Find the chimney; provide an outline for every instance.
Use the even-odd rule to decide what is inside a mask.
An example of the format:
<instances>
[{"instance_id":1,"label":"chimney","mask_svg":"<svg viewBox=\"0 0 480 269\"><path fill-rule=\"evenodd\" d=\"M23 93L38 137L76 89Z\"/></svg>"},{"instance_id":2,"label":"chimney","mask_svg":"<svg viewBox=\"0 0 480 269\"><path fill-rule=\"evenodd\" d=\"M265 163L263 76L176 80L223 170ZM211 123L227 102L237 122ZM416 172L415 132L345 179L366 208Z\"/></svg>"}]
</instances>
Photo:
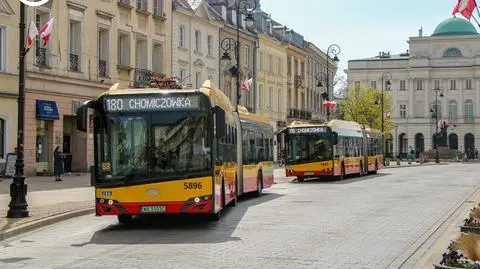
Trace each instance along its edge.
<instances>
[{"instance_id":1,"label":"chimney","mask_svg":"<svg viewBox=\"0 0 480 269\"><path fill-rule=\"evenodd\" d=\"M419 37L423 37L423 28L422 26L419 30Z\"/></svg>"}]
</instances>

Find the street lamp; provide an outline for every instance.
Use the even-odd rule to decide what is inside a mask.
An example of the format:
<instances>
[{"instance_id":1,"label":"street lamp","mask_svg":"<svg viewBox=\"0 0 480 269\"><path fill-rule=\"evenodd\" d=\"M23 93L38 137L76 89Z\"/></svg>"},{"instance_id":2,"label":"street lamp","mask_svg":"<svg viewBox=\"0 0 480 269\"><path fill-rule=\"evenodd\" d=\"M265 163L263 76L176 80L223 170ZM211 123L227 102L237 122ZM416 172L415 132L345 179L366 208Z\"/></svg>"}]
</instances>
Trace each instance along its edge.
<instances>
[{"instance_id":1,"label":"street lamp","mask_svg":"<svg viewBox=\"0 0 480 269\"><path fill-rule=\"evenodd\" d=\"M314 77L317 82L316 86L319 87L324 87L324 81L328 83L327 80L327 73L321 72L320 72L316 74L315 75ZM322 100L327 100L328 98L328 88L327 91L323 91L321 94Z\"/></svg>"},{"instance_id":2,"label":"street lamp","mask_svg":"<svg viewBox=\"0 0 480 269\"><path fill-rule=\"evenodd\" d=\"M17 157L15 165L15 174L10 189L11 200L9 204L9 209L7 213L7 218L24 218L29 216L28 205L26 199L27 189L27 185L25 184L23 151L24 141L24 113L25 91L25 56L26 52L25 47L25 4L21 1L20 6L19 37L19 94L18 101L17 142L16 153Z\"/></svg>"},{"instance_id":3,"label":"street lamp","mask_svg":"<svg viewBox=\"0 0 480 269\"><path fill-rule=\"evenodd\" d=\"M431 113L435 113L435 127L436 127L434 143L436 151L435 156L435 162L438 163L440 162L439 158L438 147L438 97L444 97L444 89L442 88L436 88L435 91L435 111L433 111L432 107L430 110ZM438 95L438 92L440 92L440 95Z\"/></svg>"},{"instance_id":4,"label":"street lamp","mask_svg":"<svg viewBox=\"0 0 480 269\"><path fill-rule=\"evenodd\" d=\"M333 56L333 62L334 60L337 64L339 61L339 60L338 56L340 52L341 51L339 46L335 44L333 44L329 46L327 50L327 58L326 77L326 81L327 91L326 89L327 97L327 101L329 98L329 88L330 84L329 79L330 75L329 72L330 54L334 55ZM327 107L327 120L329 120L330 116L330 108Z\"/></svg>"},{"instance_id":5,"label":"street lamp","mask_svg":"<svg viewBox=\"0 0 480 269\"><path fill-rule=\"evenodd\" d=\"M236 11L236 40L229 38L224 38L221 42L221 47L223 51L222 60L231 60L230 53L232 49L234 52L236 61L236 65L229 69L232 75L236 76L236 92L237 96L236 101L235 111L238 111L238 107L241 96L240 89L240 27L241 22L240 17L240 10L242 13L246 13L245 21L248 28L254 27L255 21L253 13L257 6L256 0L251 1L245 0L228 0L229 7L233 7Z\"/></svg>"},{"instance_id":6,"label":"street lamp","mask_svg":"<svg viewBox=\"0 0 480 269\"><path fill-rule=\"evenodd\" d=\"M382 145L382 149L383 163L385 167L385 150L384 131L384 90L385 88L389 89L391 85L391 81L392 75L388 72L384 72L382 75L382 82L381 101L381 125Z\"/></svg>"}]
</instances>

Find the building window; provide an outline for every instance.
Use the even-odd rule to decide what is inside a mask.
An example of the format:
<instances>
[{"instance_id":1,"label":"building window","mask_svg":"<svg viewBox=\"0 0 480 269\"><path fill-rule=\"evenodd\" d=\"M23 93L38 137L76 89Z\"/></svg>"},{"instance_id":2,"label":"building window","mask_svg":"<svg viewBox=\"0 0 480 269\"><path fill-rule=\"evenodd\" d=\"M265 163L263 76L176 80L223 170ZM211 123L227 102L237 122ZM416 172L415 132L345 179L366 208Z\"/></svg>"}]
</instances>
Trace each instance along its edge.
<instances>
[{"instance_id":1,"label":"building window","mask_svg":"<svg viewBox=\"0 0 480 269\"><path fill-rule=\"evenodd\" d=\"M6 126L6 120L2 118L0 118L0 158L5 158L7 145L6 144L6 131L7 133Z\"/></svg>"},{"instance_id":2,"label":"building window","mask_svg":"<svg viewBox=\"0 0 480 269\"><path fill-rule=\"evenodd\" d=\"M145 11L147 11L148 7L147 2L147 0L137 0L137 9Z\"/></svg>"},{"instance_id":3,"label":"building window","mask_svg":"<svg viewBox=\"0 0 480 269\"><path fill-rule=\"evenodd\" d=\"M199 30L196 30L195 33L195 51L197 52L201 52L201 34Z\"/></svg>"},{"instance_id":4,"label":"building window","mask_svg":"<svg viewBox=\"0 0 480 269\"><path fill-rule=\"evenodd\" d=\"M432 118L435 118L437 114L438 111L438 119L441 119L442 117L442 106L440 101L439 100L436 106L435 103L432 103L430 107L433 112L432 114Z\"/></svg>"},{"instance_id":5,"label":"building window","mask_svg":"<svg viewBox=\"0 0 480 269\"><path fill-rule=\"evenodd\" d=\"M450 100L448 106L448 119L451 120L456 120L457 118L457 102L454 100Z\"/></svg>"},{"instance_id":6,"label":"building window","mask_svg":"<svg viewBox=\"0 0 480 269\"><path fill-rule=\"evenodd\" d=\"M185 28L182 24L179 28L179 47L181 48L185 48Z\"/></svg>"},{"instance_id":7,"label":"building window","mask_svg":"<svg viewBox=\"0 0 480 269\"><path fill-rule=\"evenodd\" d=\"M39 66L45 67L49 66L48 59L47 54L48 56L48 44L46 48L43 44L44 42L41 40L39 35L37 35L35 42L35 64ZM38 30L40 31L41 27L47 23L49 19L49 13L37 9L36 11L35 9L35 23Z\"/></svg>"},{"instance_id":8,"label":"building window","mask_svg":"<svg viewBox=\"0 0 480 269\"><path fill-rule=\"evenodd\" d=\"M148 66L148 57L147 40L143 38L138 38L136 41L136 57L135 55L136 61L136 66L134 66L138 69L144 69L146 70Z\"/></svg>"},{"instance_id":9,"label":"building window","mask_svg":"<svg viewBox=\"0 0 480 269\"><path fill-rule=\"evenodd\" d=\"M271 55L269 55L269 72L272 73L274 72L273 61L273 56Z\"/></svg>"},{"instance_id":10,"label":"building window","mask_svg":"<svg viewBox=\"0 0 480 269\"><path fill-rule=\"evenodd\" d=\"M245 56L244 62L244 66L247 67L249 66L250 52L250 48L249 46L245 46L244 48Z\"/></svg>"},{"instance_id":11,"label":"building window","mask_svg":"<svg viewBox=\"0 0 480 269\"><path fill-rule=\"evenodd\" d=\"M264 69L264 54L263 52L259 52L259 70L263 71Z\"/></svg>"},{"instance_id":12,"label":"building window","mask_svg":"<svg viewBox=\"0 0 480 269\"><path fill-rule=\"evenodd\" d=\"M470 121L474 119L474 104L472 100L466 100L464 104L464 109L465 119Z\"/></svg>"},{"instance_id":13,"label":"building window","mask_svg":"<svg viewBox=\"0 0 480 269\"><path fill-rule=\"evenodd\" d=\"M118 40L117 61L119 65L125 66L129 66L130 64L130 35L127 33L119 32L118 36Z\"/></svg>"},{"instance_id":14,"label":"building window","mask_svg":"<svg viewBox=\"0 0 480 269\"><path fill-rule=\"evenodd\" d=\"M400 89L401 91L405 91L406 89L406 81L404 80L400 80Z\"/></svg>"},{"instance_id":15,"label":"building window","mask_svg":"<svg viewBox=\"0 0 480 269\"><path fill-rule=\"evenodd\" d=\"M185 76L186 72L185 69L180 69L179 74L181 82L183 82L184 78L185 80Z\"/></svg>"},{"instance_id":16,"label":"building window","mask_svg":"<svg viewBox=\"0 0 480 269\"><path fill-rule=\"evenodd\" d=\"M462 57L462 54L460 50L456 48L451 48L447 49L444 53L443 57Z\"/></svg>"},{"instance_id":17,"label":"building window","mask_svg":"<svg viewBox=\"0 0 480 269\"><path fill-rule=\"evenodd\" d=\"M201 72L196 72L196 87L197 89L201 87Z\"/></svg>"},{"instance_id":18,"label":"building window","mask_svg":"<svg viewBox=\"0 0 480 269\"><path fill-rule=\"evenodd\" d=\"M82 25L81 21L70 19L69 28L69 70L71 71L80 72L81 68L82 40Z\"/></svg>"},{"instance_id":19,"label":"building window","mask_svg":"<svg viewBox=\"0 0 480 269\"><path fill-rule=\"evenodd\" d=\"M277 108L280 113L282 110L282 101L283 100L282 96L283 98L282 93L282 89L278 89Z\"/></svg>"},{"instance_id":20,"label":"building window","mask_svg":"<svg viewBox=\"0 0 480 269\"><path fill-rule=\"evenodd\" d=\"M400 118L404 119L407 118L407 106L406 104L402 104L398 107L400 107Z\"/></svg>"},{"instance_id":21,"label":"building window","mask_svg":"<svg viewBox=\"0 0 480 269\"><path fill-rule=\"evenodd\" d=\"M159 73L161 73L163 70L163 45L160 43L155 43L153 47L153 51L152 55L153 57L152 61L153 69L152 71Z\"/></svg>"},{"instance_id":22,"label":"building window","mask_svg":"<svg viewBox=\"0 0 480 269\"><path fill-rule=\"evenodd\" d=\"M376 89L377 89L376 81L371 81L371 88Z\"/></svg>"},{"instance_id":23,"label":"building window","mask_svg":"<svg viewBox=\"0 0 480 269\"><path fill-rule=\"evenodd\" d=\"M159 17L163 17L163 0L154 0L153 5L153 13L154 15Z\"/></svg>"},{"instance_id":24,"label":"building window","mask_svg":"<svg viewBox=\"0 0 480 269\"><path fill-rule=\"evenodd\" d=\"M269 97L268 95L269 101L269 110L273 111L273 87L270 87L269 90Z\"/></svg>"},{"instance_id":25,"label":"building window","mask_svg":"<svg viewBox=\"0 0 480 269\"><path fill-rule=\"evenodd\" d=\"M439 80L435 80L434 83L434 89L440 89L440 81Z\"/></svg>"},{"instance_id":26,"label":"building window","mask_svg":"<svg viewBox=\"0 0 480 269\"><path fill-rule=\"evenodd\" d=\"M213 54L213 36L209 35L208 35L207 39L208 51L208 55L212 56Z\"/></svg>"},{"instance_id":27,"label":"building window","mask_svg":"<svg viewBox=\"0 0 480 269\"><path fill-rule=\"evenodd\" d=\"M263 91L263 85L259 85L259 108L263 108L264 106Z\"/></svg>"},{"instance_id":28,"label":"building window","mask_svg":"<svg viewBox=\"0 0 480 269\"><path fill-rule=\"evenodd\" d=\"M471 79L467 79L466 82L466 89L472 89L472 80Z\"/></svg>"},{"instance_id":29,"label":"building window","mask_svg":"<svg viewBox=\"0 0 480 269\"><path fill-rule=\"evenodd\" d=\"M450 90L456 90L456 80L451 80L450 83Z\"/></svg>"},{"instance_id":30,"label":"building window","mask_svg":"<svg viewBox=\"0 0 480 269\"><path fill-rule=\"evenodd\" d=\"M0 70L1 72L5 72L6 68L6 50L5 52L6 46L6 31L4 27L0 27Z\"/></svg>"},{"instance_id":31,"label":"building window","mask_svg":"<svg viewBox=\"0 0 480 269\"><path fill-rule=\"evenodd\" d=\"M99 76L104 77L108 75L109 60L110 48L109 39L110 41L109 34L109 29L99 28L98 37L98 72Z\"/></svg>"},{"instance_id":32,"label":"building window","mask_svg":"<svg viewBox=\"0 0 480 269\"><path fill-rule=\"evenodd\" d=\"M423 90L423 80L417 80L416 83L416 90Z\"/></svg>"},{"instance_id":33,"label":"building window","mask_svg":"<svg viewBox=\"0 0 480 269\"><path fill-rule=\"evenodd\" d=\"M282 60L279 58L277 58L277 63L278 67L277 65L278 70L276 71L278 71L278 75L281 75L282 73Z\"/></svg>"},{"instance_id":34,"label":"building window","mask_svg":"<svg viewBox=\"0 0 480 269\"><path fill-rule=\"evenodd\" d=\"M354 84L355 90L360 90L360 81L355 81Z\"/></svg>"}]
</instances>

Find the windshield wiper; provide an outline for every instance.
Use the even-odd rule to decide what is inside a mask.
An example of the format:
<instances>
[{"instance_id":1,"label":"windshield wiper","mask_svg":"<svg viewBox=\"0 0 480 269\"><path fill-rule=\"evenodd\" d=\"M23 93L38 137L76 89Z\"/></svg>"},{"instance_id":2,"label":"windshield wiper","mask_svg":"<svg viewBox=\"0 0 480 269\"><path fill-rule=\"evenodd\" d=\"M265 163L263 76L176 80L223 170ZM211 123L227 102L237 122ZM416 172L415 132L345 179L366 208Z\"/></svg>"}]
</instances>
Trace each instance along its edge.
<instances>
[{"instance_id":1,"label":"windshield wiper","mask_svg":"<svg viewBox=\"0 0 480 269\"><path fill-rule=\"evenodd\" d=\"M135 162L133 167L129 174L124 178L124 184L126 184L131 181L134 177L134 175L137 169L141 162L143 156L144 156L147 147L145 146L141 152L139 152L139 153L135 159Z\"/></svg>"}]
</instances>

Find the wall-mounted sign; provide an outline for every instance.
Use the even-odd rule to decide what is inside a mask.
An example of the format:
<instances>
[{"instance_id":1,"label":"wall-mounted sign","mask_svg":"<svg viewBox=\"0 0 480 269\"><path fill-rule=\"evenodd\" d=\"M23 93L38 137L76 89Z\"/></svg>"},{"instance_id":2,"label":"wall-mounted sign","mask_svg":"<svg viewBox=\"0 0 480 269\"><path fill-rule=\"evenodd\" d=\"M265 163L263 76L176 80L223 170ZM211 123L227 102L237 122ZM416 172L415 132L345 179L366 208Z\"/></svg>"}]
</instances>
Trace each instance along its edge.
<instances>
[{"instance_id":1,"label":"wall-mounted sign","mask_svg":"<svg viewBox=\"0 0 480 269\"><path fill-rule=\"evenodd\" d=\"M200 100L199 95L185 95L176 94L171 96L159 95L144 96L140 95L134 96L110 96L104 98L104 103L105 111L110 112L122 112L133 111L137 112L146 111L157 111L180 110L200 109Z\"/></svg>"},{"instance_id":2,"label":"wall-mounted sign","mask_svg":"<svg viewBox=\"0 0 480 269\"><path fill-rule=\"evenodd\" d=\"M289 133L292 134L301 134L318 133L325 133L327 132L327 128L325 127L309 127L307 128L295 128L289 129Z\"/></svg>"}]
</instances>

